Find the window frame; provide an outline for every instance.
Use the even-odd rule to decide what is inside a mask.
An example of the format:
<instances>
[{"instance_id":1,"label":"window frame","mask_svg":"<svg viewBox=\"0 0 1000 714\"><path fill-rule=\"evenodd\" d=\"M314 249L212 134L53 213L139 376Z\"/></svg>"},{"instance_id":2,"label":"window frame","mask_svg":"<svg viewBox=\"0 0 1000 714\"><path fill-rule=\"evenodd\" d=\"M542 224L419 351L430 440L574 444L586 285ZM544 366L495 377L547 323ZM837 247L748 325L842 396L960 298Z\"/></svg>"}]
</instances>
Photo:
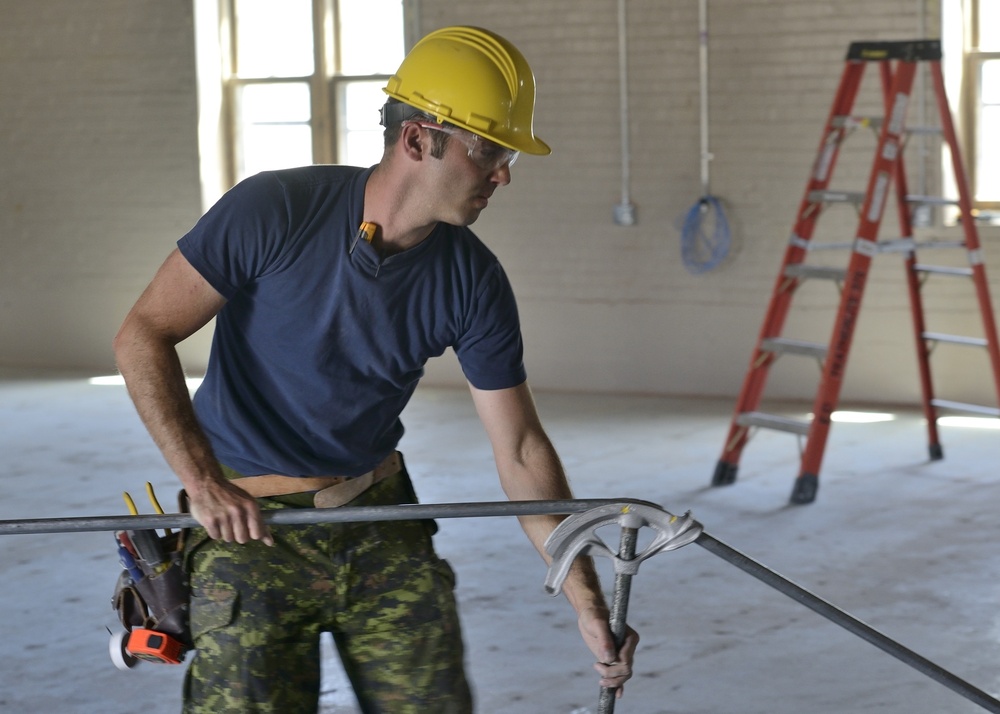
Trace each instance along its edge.
<instances>
[{"instance_id":1,"label":"window frame","mask_svg":"<svg viewBox=\"0 0 1000 714\"><path fill-rule=\"evenodd\" d=\"M242 154L237 102L242 88L249 85L273 85L289 83L307 83L310 91L310 118L307 123L311 130L312 146L312 162L318 164L334 164L344 160L346 130L341 121L346 109L339 98L347 94L342 90L351 83L386 82L391 74L344 74L339 71L343 64L340 54L338 12L340 3L360 0L311 0L313 19L313 72L308 75L293 77L240 77L237 70L238 42L236 14L236 0L218 0L221 71L221 96L220 119L223 145L218 155L222 162L221 179L226 187L234 185L241 176ZM413 31L417 15L416 0L401 0L401 7L404 35L404 52L412 45Z\"/></svg>"},{"instance_id":2,"label":"window frame","mask_svg":"<svg viewBox=\"0 0 1000 714\"><path fill-rule=\"evenodd\" d=\"M963 141L963 150L972 206L975 210L992 212L1000 209L1000 196L985 200L977 198L979 163L978 159L980 134L985 129L981 120L981 69L986 62L1000 60L1000 51L980 50L980 0L965 0L962 4L963 45L961 49L961 90L957 108Z\"/></svg>"}]
</instances>

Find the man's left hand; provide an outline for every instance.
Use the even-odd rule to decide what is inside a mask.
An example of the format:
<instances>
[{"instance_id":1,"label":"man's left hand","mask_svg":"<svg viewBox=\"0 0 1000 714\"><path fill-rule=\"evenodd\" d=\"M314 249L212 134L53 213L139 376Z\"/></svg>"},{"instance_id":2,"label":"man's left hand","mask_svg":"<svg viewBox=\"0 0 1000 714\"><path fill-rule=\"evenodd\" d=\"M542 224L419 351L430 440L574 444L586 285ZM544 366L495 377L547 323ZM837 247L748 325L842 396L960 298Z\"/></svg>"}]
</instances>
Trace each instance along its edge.
<instances>
[{"instance_id":1,"label":"man's left hand","mask_svg":"<svg viewBox=\"0 0 1000 714\"><path fill-rule=\"evenodd\" d=\"M621 648L616 649L613 637L609 627L608 611L591 606L580 613L578 620L579 628L585 642L597 659L594 668L601 676L600 687L617 688L616 697L622 697L623 685L632 675L633 656L639 641L639 635L630 627L626 627L626 635Z\"/></svg>"}]
</instances>

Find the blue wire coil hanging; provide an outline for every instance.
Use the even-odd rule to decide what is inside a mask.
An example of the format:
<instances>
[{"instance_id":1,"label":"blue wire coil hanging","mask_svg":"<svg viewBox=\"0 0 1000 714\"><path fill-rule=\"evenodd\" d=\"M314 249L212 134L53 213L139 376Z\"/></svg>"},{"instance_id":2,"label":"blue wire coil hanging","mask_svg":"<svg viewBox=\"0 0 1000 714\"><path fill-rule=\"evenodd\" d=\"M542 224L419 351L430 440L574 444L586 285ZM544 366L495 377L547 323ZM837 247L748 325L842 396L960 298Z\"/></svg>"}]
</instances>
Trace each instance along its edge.
<instances>
[{"instance_id":1,"label":"blue wire coil hanging","mask_svg":"<svg viewBox=\"0 0 1000 714\"><path fill-rule=\"evenodd\" d=\"M707 195L699 199L685 214L681 226L681 249L683 263L688 272L696 274L707 272L718 266L727 257L731 244L730 228L721 203L715 196Z\"/></svg>"}]
</instances>

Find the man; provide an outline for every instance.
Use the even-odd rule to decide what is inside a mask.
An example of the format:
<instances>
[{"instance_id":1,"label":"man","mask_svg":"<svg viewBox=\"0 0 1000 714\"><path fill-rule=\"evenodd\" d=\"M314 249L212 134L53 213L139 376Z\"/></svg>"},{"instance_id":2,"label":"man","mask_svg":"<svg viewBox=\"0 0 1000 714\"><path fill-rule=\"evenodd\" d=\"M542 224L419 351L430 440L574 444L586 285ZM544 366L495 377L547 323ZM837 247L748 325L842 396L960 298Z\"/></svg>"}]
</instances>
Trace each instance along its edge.
<instances>
[{"instance_id":1,"label":"man","mask_svg":"<svg viewBox=\"0 0 1000 714\"><path fill-rule=\"evenodd\" d=\"M510 182L510 167L520 151L544 156L551 149L533 135L534 78L522 54L502 37L478 28L454 27L432 32L413 48L386 87L384 157L373 169L320 166L259 174L231 190L181 239L125 320L115 341L116 358L137 410L183 486L199 525L186 549L192 589L190 619L196 650L185 684L185 712L316 712L319 683L318 640L321 631L331 631L363 711L397 714L472 711L453 592L453 573L434 553L428 521L270 528L262 521L261 510L343 504L370 505L416 502L397 446L403 430L398 417L415 388L427 359L453 346L468 380L475 405L493 448L501 484L511 500L571 498L559 459L540 424L526 380L514 297L498 261L467 227L476 220L496 189ZM620 687L630 676L635 632L617 653L607 623L608 613L592 564L581 559L563 586L605 686ZM206 378L191 404L175 346L215 317L217 322ZM539 552L558 517L523 517L522 526Z\"/></svg>"}]
</instances>

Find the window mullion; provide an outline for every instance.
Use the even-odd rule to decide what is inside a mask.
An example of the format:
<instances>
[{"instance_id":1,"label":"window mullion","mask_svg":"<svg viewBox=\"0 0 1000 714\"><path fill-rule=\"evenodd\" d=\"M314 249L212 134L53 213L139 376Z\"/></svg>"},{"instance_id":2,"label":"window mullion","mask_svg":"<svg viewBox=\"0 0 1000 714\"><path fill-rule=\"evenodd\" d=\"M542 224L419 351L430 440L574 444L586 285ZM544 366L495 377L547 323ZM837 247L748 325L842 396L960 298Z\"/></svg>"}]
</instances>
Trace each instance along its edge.
<instances>
[{"instance_id":1,"label":"window mullion","mask_svg":"<svg viewBox=\"0 0 1000 714\"><path fill-rule=\"evenodd\" d=\"M336 147L333 139L335 128L332 122L330 89L328 80L334 70L332 65L333 51L331 44L336 20L332 0L313 0L314 72L310 79L311 93L311 122L314 163L336 163Z\"/></svg>"},{"instance_id":2,"label":"window mullion","mask_svg":"<svg viewBox=\"0 0 1000 714\"><path fill-rule=\"evenodd\" d=\"M235 0L220 0L220 16L221 25L219 34L222 45L223 104L222 111L223 115L222 119L226 134L224 145L224 177L227 185L232 186L237 182L240 173L237 165L239 161L239 148L238 113L236 107L238 89L235 84L237 53L237 44Z\"/></svg>"}]
</instances>

